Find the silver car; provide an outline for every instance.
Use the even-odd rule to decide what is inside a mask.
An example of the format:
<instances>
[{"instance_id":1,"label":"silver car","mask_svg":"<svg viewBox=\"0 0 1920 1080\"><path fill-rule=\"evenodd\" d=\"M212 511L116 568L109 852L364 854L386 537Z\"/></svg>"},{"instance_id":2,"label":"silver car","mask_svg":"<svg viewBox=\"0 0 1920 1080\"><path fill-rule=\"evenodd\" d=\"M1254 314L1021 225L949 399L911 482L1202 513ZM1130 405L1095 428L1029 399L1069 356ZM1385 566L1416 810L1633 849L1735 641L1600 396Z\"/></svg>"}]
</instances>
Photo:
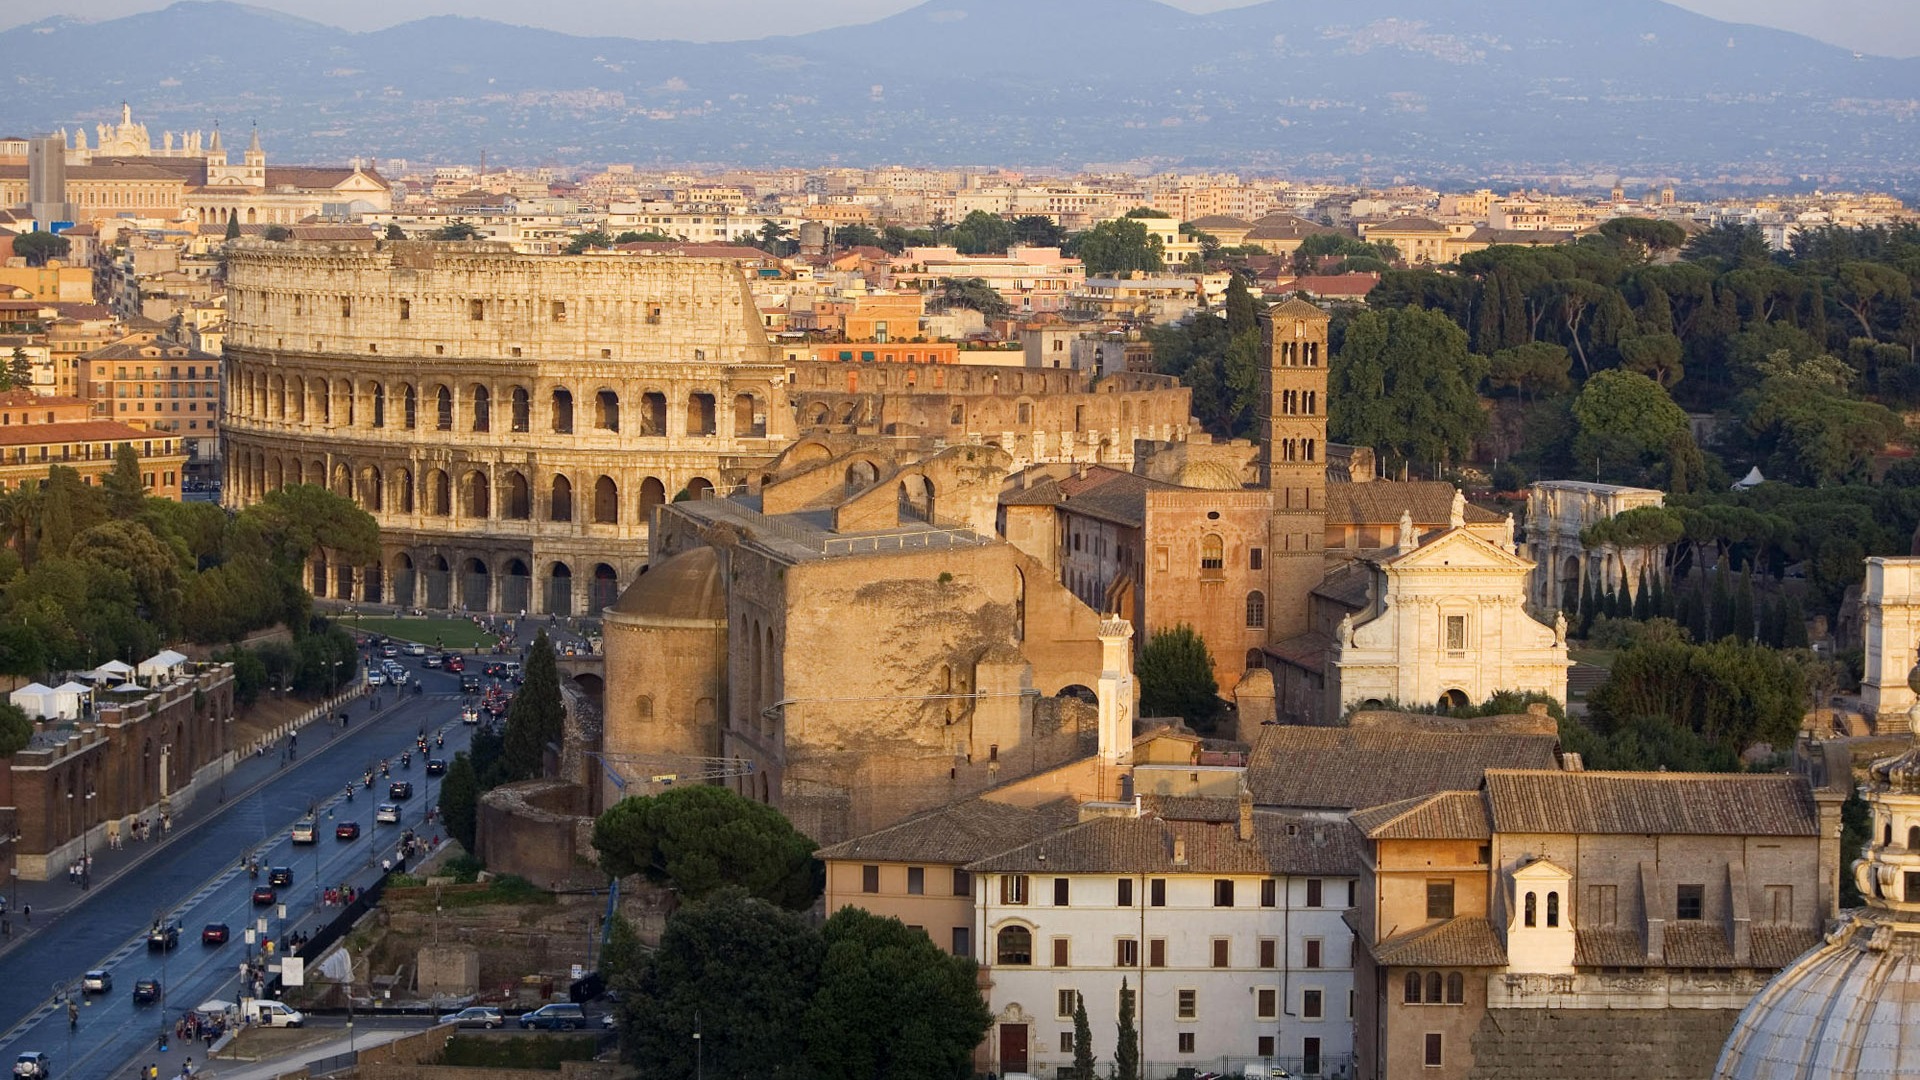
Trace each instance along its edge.
<instances>
[{"instance_id":1,"label":"silver car","mask_svg":"<svg viewBox=\"0 0 1920 1080\"><path fill-rule=\"evenodd\" d=\"M111 992L113 983L110 973L102 969L93 969L84 973L82 980L82 992L90 994Z\"/></svg>"},{"instance_id":2,"label":"silver car","mask_svg":"<svg viewBox=\"0 0 1920 1080\"><path fill-rule=\"evenodd\" d=\"M473 1006L439 1017L439 1023L446 1024L451 1023L463 1028L475 1027L492 1030L504 1025L504 1016L501 1010L495 1007Z\"/></svg>"}]
</instances>

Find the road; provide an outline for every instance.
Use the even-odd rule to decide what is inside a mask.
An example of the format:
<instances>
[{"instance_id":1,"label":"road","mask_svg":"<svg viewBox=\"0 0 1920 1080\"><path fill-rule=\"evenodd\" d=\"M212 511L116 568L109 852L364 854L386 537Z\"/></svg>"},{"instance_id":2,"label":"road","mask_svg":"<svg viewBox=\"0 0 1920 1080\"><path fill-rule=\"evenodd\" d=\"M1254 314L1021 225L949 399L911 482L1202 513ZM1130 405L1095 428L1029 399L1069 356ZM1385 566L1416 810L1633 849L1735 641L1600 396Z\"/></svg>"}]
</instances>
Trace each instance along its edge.
<instances>
[{"instance_id":1,"label":"road","mask_svg":"<svg viewBox=\"0 0 1920 1080\"><path fill-rule=\"evenodd\" d=\"M410 769L399 768L399 754L412 749L418 731L444 732L445 746L428 752L449 759L468 744L471 729L459 722L461 700L456 677L424 669L419 659L402 658L426 688L423 696L386 687L381 694L383 709L369 716L366 701L354 702L347 730L316 722L299 736L296 759L228 800L196 825L179 827L161 851L97 886L61 918L6 951L0 966L0 1062L29 1049L47 1052L58 1080L130 1076L134 1061L158 1060L163 1075L172 1076L185 1055L204 1059L204 1047L175 1044L167 1054L157 1052L157 1036L184 1012L211 998L237 999L240 967L256 947L245 942L245 931L264 919L271 937L318 926L333 914L321 911L322 886L349 883L364 887L378 876L380 859L393 856L403 828L425 838L439 831L424 818L437 803L441 777L429 778L417 751ZM402 804L402 823L374 825L373 813L387 790L376 763L389 758L393 780L412 780L414 795ZM112 992L83 997L78 1024L70 1030L64 1005L84 970L104 967L114 976ZM251 894L275 865L292 868L294 885L279 890L278 905L255 906ZM178 949L148 951L145 934L156 918L176 919L184 926ZM134 981L157 977L167 993L162 1006L135 1006L130 999ZM318 809L317 843L297 846L290 842L290 826L311 807ZM202 945L201 929L214 921L227 923L233 932L226 945ZM346 819L360 822L361 836L352 842L335 839L335 826ZM249 854L263 867L257 882L243 868ZM362 774L372 763L376 770L374 790L362 786ZM351 782L356 794L348 803L343 792Z\"/></svg>"}]
</instances>

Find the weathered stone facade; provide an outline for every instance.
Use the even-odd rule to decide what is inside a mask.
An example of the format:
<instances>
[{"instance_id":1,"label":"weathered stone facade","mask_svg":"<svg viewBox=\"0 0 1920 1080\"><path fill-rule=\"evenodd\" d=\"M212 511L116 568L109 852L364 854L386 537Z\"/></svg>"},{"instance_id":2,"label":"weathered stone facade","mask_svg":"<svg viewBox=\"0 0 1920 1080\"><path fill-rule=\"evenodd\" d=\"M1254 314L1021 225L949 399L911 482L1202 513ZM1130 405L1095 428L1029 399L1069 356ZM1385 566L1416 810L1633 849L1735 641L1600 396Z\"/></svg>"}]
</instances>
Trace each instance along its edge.
<instances>
[{"instance_id":1,"label":"weathered stone facade","mask_svg":"<svg viewBox=\"0 0 1920 1080\"><path fill-rule=\"evenodd\" d=\"M376 567L315 563L312 585L317 595L404 606L574 614L608 605L646 562L649 514L680 492L693 496L739 484L792 440L786 373L769 345L737 267L719 259L519 255L485 243L321 244L238 241L229 263L226 412L229 505L244 506L282 485L319 482L356 501L380 523L384 553Z\"/></svg>"},{"instance_id":2,"label":"weathered stone facade","mask_svg":"<svg viewBox=\"0 0 1920 1080\"><path fill-rule=\"evenodd\" d=\"M1638 588L1641 572L1659 572L1660 565L1643 566L1644 552L1605 545L1590 550L1580 537L1584 529L1632 508L1663 505L1664 495L1657 490L1580 481L1544 481L1533 484L1527 493L1526 544L1534 566L1528 600L1538 611L1550 613L1575 606L1583 582L1592 581L1597 587Z\"/></svg>"}]
</instances>

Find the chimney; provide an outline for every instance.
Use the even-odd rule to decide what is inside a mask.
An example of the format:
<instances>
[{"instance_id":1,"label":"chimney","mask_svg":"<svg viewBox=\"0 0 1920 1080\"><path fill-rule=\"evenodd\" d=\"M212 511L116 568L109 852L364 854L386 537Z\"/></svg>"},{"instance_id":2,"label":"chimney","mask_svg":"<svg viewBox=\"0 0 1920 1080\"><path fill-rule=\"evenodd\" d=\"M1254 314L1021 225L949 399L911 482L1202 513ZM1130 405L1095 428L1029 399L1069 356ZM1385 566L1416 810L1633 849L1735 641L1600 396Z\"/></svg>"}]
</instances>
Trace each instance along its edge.
<instances>
[{"instance_id":1,"label":"chimney","mask_svg":"<svg viewBox=\"0 0 1920 1080\"><path fill-rule=\"evenodd\" d=\"M1238 792L1238 837L1242 842L1252 840L1254 831L1253 820L1253 800L1250 790L1243 781Z\"/></svg>"}]
</instances>

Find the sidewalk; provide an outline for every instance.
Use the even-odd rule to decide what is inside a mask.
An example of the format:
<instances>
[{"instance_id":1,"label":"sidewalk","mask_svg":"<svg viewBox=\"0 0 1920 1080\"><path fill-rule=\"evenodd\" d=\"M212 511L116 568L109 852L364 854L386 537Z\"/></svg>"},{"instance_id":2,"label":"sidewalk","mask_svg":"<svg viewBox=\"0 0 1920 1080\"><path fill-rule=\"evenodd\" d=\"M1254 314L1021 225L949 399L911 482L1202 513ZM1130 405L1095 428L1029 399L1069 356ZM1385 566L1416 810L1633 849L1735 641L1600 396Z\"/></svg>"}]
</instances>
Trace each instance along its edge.
<instances>
[{"instance_id":1,"label":"sidewalk","mask_svg":"<svg viewBox=\"0 0 1920 1080\"><path fill-rule=\"evenodd\" d=\"M279 753L270 748L264 755L240 757L221 783L172 815L172 828L162 835L157 824L151 838L141 842L123 834L123 846L118 850L103 846L88 849L93 861L90 887L84 889L68 880L64 873L45 881L16 880L6 895L12 936L0 942L0 956L85 903L90 896L141 864L165 851L171 844L226 807L228 802L240 800L282 774L284 767L299 768L299 762L284 763ZM322 715L296 730L307 737L311 753L332 745L325 731L339 732ZM30 906L33 920L29 926L23 912ZM381 714L400 705L398 700Z\"/></svg>"},{"instance_id":2,"label":"sidewalk","mask_svg":"<svg viewBox=\"0 0 1920 1080\"><path fill-rule=\"evenodd\" d=\"M306 1047L280 1058L263 1061L240 1061L211 1058L195 1070L195 1078L217 1078L221 1080L272 1080L303 1068L307 1063L349 1054L349 1042L353 1051L362 1051L408 1036L418 1034L423 1028L378 1028L358 1026L351 1041L343 1028L337 1038Z\"/></svg>"}]
</instances>

